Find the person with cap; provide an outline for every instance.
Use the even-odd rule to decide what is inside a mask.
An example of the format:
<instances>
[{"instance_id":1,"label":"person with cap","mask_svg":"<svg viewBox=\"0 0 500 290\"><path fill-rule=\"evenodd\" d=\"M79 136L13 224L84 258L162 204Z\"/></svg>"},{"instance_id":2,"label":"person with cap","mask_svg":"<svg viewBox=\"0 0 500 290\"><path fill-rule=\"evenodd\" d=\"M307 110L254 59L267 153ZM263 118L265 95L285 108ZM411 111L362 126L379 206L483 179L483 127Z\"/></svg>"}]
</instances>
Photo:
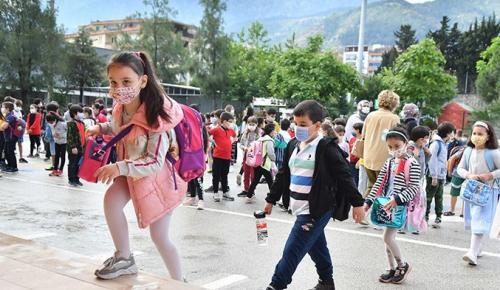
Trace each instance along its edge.
<instances>
[{"instance_id":1,"label":"person with cap","mask_svg":"<svg viewBox=\"0 0 500 290\"><path fill-rule=\"evenodd\" d=\"M364 123L364 121L370 112L372 107L371 103L367 100L361 100L357 105L357 110L354 114L350 116L345 127L346 132L345 133L344 138L346 139L347 143L352 136L353 136L354 128L353 129L354 124L360 123Z\"/></svg>"},{"instance_id":2,"label":"person with cap","mask_svg":"<svg viewBox=\"0 0 500 290\"><path fill-rule=\"evenodd\" d=\"M406 127L409 136L411 136L411 133L413 129L419 125L419 110L418 106L413 103L408 103L403 106L402 112L401 110L400 116L402 119L403 123Z\"/></svg>"}]
</instances>

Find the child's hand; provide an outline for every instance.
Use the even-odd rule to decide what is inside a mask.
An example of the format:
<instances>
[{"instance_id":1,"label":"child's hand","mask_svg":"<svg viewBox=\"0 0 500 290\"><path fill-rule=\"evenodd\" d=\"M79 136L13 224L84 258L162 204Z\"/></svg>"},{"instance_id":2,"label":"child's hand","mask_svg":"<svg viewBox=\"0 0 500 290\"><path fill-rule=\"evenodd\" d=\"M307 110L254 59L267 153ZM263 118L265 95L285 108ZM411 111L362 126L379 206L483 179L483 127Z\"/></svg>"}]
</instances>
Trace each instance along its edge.
<instances>
[{"instance_id":1,"label":"child's hand","mask_svg":"<svg viewBox=\"0 0 500 290\"><path fill-rule=\"evenodd\" d=\"M468 174L466 177L466 179L474 180L478 180L479 182L480 178L480 175L472 174Z\"/></svg>"},{"instance_id":2,"label":"child's hand","mask_svg":"<svg viewBox=\"0 0 500 290\"><path fill-rule=\"evenodd\" d=\"M94 177L98 177L97 178L98 181L103 183L110 184L114 179L120 175L118 166L115 164L111 164L100 168L94 173Z\"/></svg>"},{"instance_id":3,"label":"child's hand","mask_svg":"<svg viewBox=\"0 0 500 290\"><path fill-rule=\"evenodd\" d=\"M86 137L99 135L101 132L101 127L98 125L94 125L96 126L93 126L88 129L87 129L86 133Z\"/></svg>"},{"instance_id":4,"label":"child's hand","mask_svg":"<svg viewBox=\"0 0 500 290\"><path fill-rule=\"evenodd\" d=\"M481 181L485 182L489 181L493 179L493 175L490 173L486 173L484 174L478 175L478 177Z\"/></svg>"},{"instance_id":5,"label":"child's hand","mask_svg":"<svg viewBox=\"0 0 500 290\"><path fill-rule=\"evenodd\" d=\"M432 187L434 187L438 186L438 179L436 178L432 178L432 184L431 182Z\"/></svg>"},{"instance_id":6,"label":"child's hand","mask_svg":"<svg viewBox=\"0 0 500 290\"><path fill-rule=\"evenodd\" d=\"M353 214L353 219L354 219L356 223L360 223L364 220L365 216L365 211L366 213L365 207L368 204L366 204L363 206L355 207L354 206L352 216Z\"/></svg>"},{"instance_id":7,"label":"child's hand","mask_svg":"<svg viewBox=\"0 0 500 290\"><path fill-rule=\"evenodd\" d=\"M385 205L384 204L384 209L389 212L389 211L393 210L391 209L397 206L397 204L395 200L394 197L391 197L390 201Z\"/></svg>"},{"instance_id":8,"label":"child's hand","mask_svg":"<svg viewBox=\"0 0 500 290\"><path fill-rule=\"evenodd\" d=\"M72 154L77 155L78 153L78 149L77 148L73 148L72 150Z\"/></svg>"},{"instance_id":9,"label":"child's hand","mask_svg":"<svg viewBox=\"0 0 500 290\"><path fill-rule=\"evenodd\" d=\"M370 208L369 204L365 203L363 206L363 209L366 214L368 212Z\"/></svg>"}]
</instances>

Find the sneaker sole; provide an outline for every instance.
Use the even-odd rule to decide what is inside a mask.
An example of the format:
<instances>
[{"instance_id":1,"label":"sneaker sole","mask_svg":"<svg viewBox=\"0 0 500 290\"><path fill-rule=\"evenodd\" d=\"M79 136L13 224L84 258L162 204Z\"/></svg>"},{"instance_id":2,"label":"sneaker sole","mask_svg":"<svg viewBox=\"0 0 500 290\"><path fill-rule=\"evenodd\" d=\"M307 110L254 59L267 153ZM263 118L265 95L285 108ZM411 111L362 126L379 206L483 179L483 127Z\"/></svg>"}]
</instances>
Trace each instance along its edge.
<instances>
[{"instance_id":1,"label":"sneaker sole","mask_svg":"<svg viewBox=\"0 0 500 290\"><path fill-rule=\"evenodd\" d=\"M467 256L463 256L463 258L462 259L470 265L473 266L477 266L477 263L476 263L471 259Z\"/></svg>"},{"instance_id":2,"label":"sneaker sole","mask_svg":"<svg viewBox=\"0 0 500 290\"><path fill-rule=\"evenodd\" d=\"M379 278L379 282L383 283L387 283L387 284L392 282L392 277L390 280L386 280Z\"/></svg>"},{"instance_id":3,"label":"sneaker sole","mask_svg":"<svg viewBox=\"0 0 500 290\"><path fill-rule=\"evenodd\" d=\"M406 281L407 278L410 273L411 273L412 267L410 264L409 267L404 277L401 281L395 282L391 282L394 284L401 284L405 281Z\"/></svg>"},{"instance_id":4,"label":"sneaker sole","mask_svg":"<svg viewBox=\"0 0 500 290\"><path fill-rule=\"evenodd\" d=\"M121 276L128 275L134 275L138 273L138 269L136 265L134 265L126 269L121 269L113 273L105 274L101 274L96 271L95 275L99 278L105 280L110 280L115 279Z\"/></svg>"}]
</instances>

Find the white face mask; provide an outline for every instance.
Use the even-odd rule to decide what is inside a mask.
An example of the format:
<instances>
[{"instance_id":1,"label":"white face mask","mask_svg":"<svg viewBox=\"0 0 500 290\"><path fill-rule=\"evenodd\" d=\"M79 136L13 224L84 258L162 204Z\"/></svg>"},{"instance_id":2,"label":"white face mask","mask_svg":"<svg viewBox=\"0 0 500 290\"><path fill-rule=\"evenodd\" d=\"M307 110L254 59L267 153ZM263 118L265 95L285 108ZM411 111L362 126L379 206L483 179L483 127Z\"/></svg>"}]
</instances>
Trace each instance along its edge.
<instances>
[{"instance_id":1,"label":"white face mask","mask_svg":"<svg viewBox=\"0 0 500 290\"><path fill-rule=\"evenodd\" d=\"M84 113L79 113L78 112L77 117L79 120L83 120L84 118Z\"/></svg>"},{"instance_id":2,"label":"white face mask","mask_svg":"<svg viewBox=\"0 0 500 290\"><path fill-rule=\"evenodd\" d=\"M1 113L5 116L7 115L8 111L6 108L2 107L1 109Z\"/></svg>"},{"instance_id":3,"label":"white face mask","mask_svg":"<svg viewBox=\"0 0 500 290\"><path fill-rule=\"evenodd\" d=\"M30 113L34 114L38 111L34 108L31 108L30 111Z\"/></svg>"},{"instance_id":4,"label":"white face mask","mask_svg":"<svg viewBox=\"0 0 500 290\"><path fill-rule=\"evenodd\" d=\"M16 112L20 112L21 108L16 106L15 107L14 109Z\"/></svg>"},{"instance_id":5,"label":"white face mask","mask_svg":"<svg viewBox=\"0 0 500 290\"><path fill-rule=\"evenodd\" d=\"M407 150L406 146L403 147L397 150L389 151L390 156L391 156L395 158L399 158L403 157Z\"/></svg>"},{"instance_id":6,"label":"white face mask","mask_svg":"<svg viewBox=\"0 0 500 290\"><path fill-rule=\"evenodd\" d=\"M290 128L292 129L290 130L295 130L296 126L296 124L295 123L291 123Z\"/></svg>"},{"instance_id":7,"label":"white face mask","mask_svg":"<svg viewBox=\"0 0 500 290\"><path fill-rule=\"evenodd\" d=\"M363 114L367 114L370 113L370 107L363 107L362 106L361 111Z\"/></svg>"}]
</instances>

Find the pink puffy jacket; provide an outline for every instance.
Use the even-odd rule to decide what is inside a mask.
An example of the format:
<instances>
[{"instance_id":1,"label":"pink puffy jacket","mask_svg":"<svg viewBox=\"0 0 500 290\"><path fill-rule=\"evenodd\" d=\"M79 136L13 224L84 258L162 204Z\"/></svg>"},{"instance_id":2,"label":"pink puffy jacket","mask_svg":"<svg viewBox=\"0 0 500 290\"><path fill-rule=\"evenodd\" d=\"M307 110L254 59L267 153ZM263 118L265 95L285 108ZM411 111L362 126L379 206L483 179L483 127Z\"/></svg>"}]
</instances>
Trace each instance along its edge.
<instances>
[{"instance_id":1,"label":"pink puffy jacket","mask_svg":"<svg viewBox=\"0 0 500 290\"><path fill-rule=\"evenodd\" d=\"M120 175L126 176L131 198L134 206L138 222L140 228L145 228L176 208L181 204L187 189L187 184L176 173L175 182L172 172L172 164L165 159L171 142L175 142L175 137L169 138L169 133L173 133L173 128L183 119L183 113L179 104L166 96L164 108L170 118L170 122L167 122L160 117L158 119L159 124L158 128L152 128L147 124L144 105L143 103L127 124L123 124L123 106L118 104L113 108L112 123L102 124L102 134L114 134L131 124L135 125L129 134L117 144L118 164Z\"/></svg>"}]
</instances>

